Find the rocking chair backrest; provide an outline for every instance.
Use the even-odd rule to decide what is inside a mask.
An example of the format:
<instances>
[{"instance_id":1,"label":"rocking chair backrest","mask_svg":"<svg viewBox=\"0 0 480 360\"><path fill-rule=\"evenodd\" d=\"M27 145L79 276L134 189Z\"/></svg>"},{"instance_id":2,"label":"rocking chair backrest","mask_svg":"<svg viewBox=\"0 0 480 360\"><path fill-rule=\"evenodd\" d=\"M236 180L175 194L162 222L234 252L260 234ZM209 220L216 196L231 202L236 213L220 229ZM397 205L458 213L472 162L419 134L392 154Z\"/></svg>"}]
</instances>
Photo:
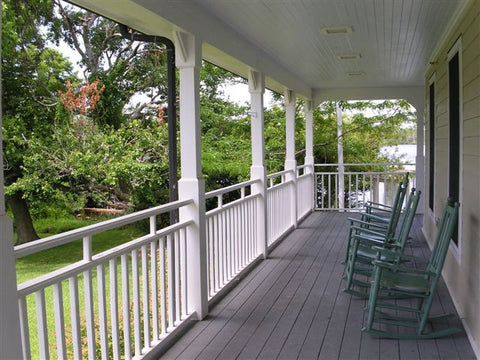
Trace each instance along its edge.
<instances>
[{"instance_id":1,"label":"rocking chair backrest","mask_svg":"<svg viewBox=\"0 0 480 360\"><path fill-rule=\"evenodd\" d=\"M409 236L410 230L412 226L418 205L421 194L421 192L413 187L408 198L406 207L404 213L403 218L397 240L397 245L401 246L402 253L405 246Z\"/></svg>"},{"instance_id":2,"label":"rocking chair backrest","mask_svg":"<svg viewBox=\"0 0 480 360\"><path fill-rule=\"evenodd\" d=\"M408 179L409 173L407 173L403 181L399 183L393 205L392 206L392 212L391 217L389 221L387 231L386 233L387 239L394 237L399 218L400 218L401 211L404 200L408 186L409 181Z\"/></svg>"},{"instance_id":3,"label":"rocking chair backrest","mask_svg":"<svg viewBox=\"0 0 480 360\"><path fill-rule=\"evenodd\" d=\"M434 273L439 277L441 272L448 248L456 223L458 215L459 203L457 202L453 203L452 199L448 199L448 203L445 209L442 217L437 235L427 268L430 271Z\"/></svg>"}]
</instances>

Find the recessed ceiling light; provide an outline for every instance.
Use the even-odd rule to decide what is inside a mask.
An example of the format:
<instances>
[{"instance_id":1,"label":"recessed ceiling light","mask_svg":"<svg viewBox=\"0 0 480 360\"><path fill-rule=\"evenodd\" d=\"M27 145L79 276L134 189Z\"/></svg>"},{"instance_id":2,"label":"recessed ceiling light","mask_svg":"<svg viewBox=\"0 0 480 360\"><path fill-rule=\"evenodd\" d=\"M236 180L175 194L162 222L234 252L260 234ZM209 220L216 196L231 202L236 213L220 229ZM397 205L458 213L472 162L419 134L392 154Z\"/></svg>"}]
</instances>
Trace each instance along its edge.
<instances>
[{"instance_id":1,"label":"recessed ceiling light","mask_svg":"<svg viewBox=\"0 0 480 360\"><path fill-rule=\"evenodd\" d=\"M352 71L345 73L349 76L353 76L351 77L357 76L361 76L365 75L365 72L361 71Z\"/></svg>"},{"instance_id":2,"label":"recessed ceiling light","mask_svg":"<svg viewBox=\"0 0 480 360\"><path fill-rule=\"evenodd\" d=\"M359 53L344 53L342 54L337 54L336 57L341 60L348 60L359 59L361 58L361 54Z\"/></svg>"},{"instance_id":3,"label":"recessed ceiling light","mask_svg":"<svg viewBox=\"0 0 480 360\"><path fill-rule=\"evenodd\" d=\"M347 34L352 33L353 30L351 26L322 26L320 30L322 34L327 35L343 34Z\"/></svg>"}]
</instances>

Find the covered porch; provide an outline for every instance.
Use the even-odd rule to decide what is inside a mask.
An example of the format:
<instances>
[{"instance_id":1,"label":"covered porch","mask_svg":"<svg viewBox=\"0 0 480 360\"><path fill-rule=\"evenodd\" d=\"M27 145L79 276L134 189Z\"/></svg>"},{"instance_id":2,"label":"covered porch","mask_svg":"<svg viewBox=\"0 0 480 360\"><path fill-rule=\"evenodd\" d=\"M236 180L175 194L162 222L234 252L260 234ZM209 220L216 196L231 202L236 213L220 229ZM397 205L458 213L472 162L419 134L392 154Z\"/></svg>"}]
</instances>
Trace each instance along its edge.
<instances>
[{"instance_id":1,"label":"covered porch","mask_svg":"<svg viewBox=\"0 0 480 360\"><path fill-rule=\"evenodd\" d=\"M246 276L238 279L236 287L214 306L205 319L197 323L181 337L162 355L162 359L366 359L474 359L475 355L465 333L434 340L392 340L375 338L361 331L366 301L341 292L345 284L342 279L344 267L341 263L345 250L345 240L348 235L348 217L353 214L334 212L315 212L310 215L271 252L267 260L263 261ZM422 216L417 215L412 232L413 239L406 252L412 255L427 257L430 251L421 232ZM443 280L438 289L433 313L456 312ZM462 326L458 319L453 319L448 326Z\"/></svg>"},{"instance_id":2,"label":"covered porch","mask_svg":"<svg viewBox=\"0 0 480 360\"><path fill-rule=\"evenodd\" d=\"M220 1L74 0L76 4L128 26L135 31L174 39L179 79L180 138L181 178L179 182L179 200L13 248L12 224L5 211L2 172L0 182L0 261L1 265L0 358L103 358L181 358L437 358L473 358L478 353L480 326L478 268L480 252L478 246L478 189L480 146L478 95L479 84L478 51L480 6L478 0L434 1L375 1L342 2L325 0L316 2ZM319 186L313 149L313 110L324 100L406 99L415 107L418 119L415 184L431 201L421 204L414 231L415 240L407 251L426 256L437 228L440 207L446 202L450 168L445 170L449 149L447 131L447 55L453 42L465 33L465 70L465 125L459 133L465 138L456 184L462 209L459 223L462 235L447 257L447 283L453 299L442 282L435 305L446 311L458 311L466 332L452 337L426 341L396 341L376 339L361 332L364 302L341 293L343 265L339 264L345 247L348 214L337 212L317 212ZM202 170L199 89L199 71L204 58L249 80L252 155L249 181L206 193ZM264 96L266 87L284 95L286 114L284 170L270 175L265 167ZM83 246L82 260L19 285L16 280L15 259L81 239ZM100 233L143 220L151 225L143 236L98 254L92 250L92 237ZM304 102L305 156L298 162L295 145L295 124L298 98ZM431 72L438 67L438 99L425 88L426 70ZM158 215L179 210L179 222L162 228L156 221ZM428 145L437 144L436 150L424 152L426 114L430 125L437 117L440 124L429 127ZM27 302L35 302L35 314L27 314ZM216 199L216 206L206 210L207 199ZM224 200L234 192L233 202Z\"/></svg>"}]
</instances>

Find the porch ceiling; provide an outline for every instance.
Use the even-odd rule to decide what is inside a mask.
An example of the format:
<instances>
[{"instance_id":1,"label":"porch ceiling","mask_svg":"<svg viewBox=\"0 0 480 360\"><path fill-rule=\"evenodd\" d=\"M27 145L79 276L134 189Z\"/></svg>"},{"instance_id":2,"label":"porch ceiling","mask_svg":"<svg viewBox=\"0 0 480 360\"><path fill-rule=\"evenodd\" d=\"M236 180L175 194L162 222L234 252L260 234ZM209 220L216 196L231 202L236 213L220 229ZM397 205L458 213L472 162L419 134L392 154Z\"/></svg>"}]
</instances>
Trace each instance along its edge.
<instances>
[{"instance_id":1,"label":"porch ceiling","mask_svg":"<svg viewBox=\"0 0 480 360\"><path fill-rule=\"evenodd\" d=\"M423 85L426 66L439 40L451 21L469 0L318 0L314 1L300 0L283 1L275 0L114 0L97 1L91 0L73 0L78 4L149 34L171 37L174 30L181 30L197 34L203 41L204 58L210 61L246 77L249 66L262 71L267 75L267 86L281 93L285 87L293 89L306 98L331 96L335 97L345 89L357 89L368 94L368 89L377 89L377 93L385 95L384 89L419 87ZM353 32L346 34L324 35L320 27L349 25ZM337 55L359 53L359 59L340 60ZM347 75L350 71L361 75ZM350 99L356 95L350 90Z\"/></svg>"}]
</instances>

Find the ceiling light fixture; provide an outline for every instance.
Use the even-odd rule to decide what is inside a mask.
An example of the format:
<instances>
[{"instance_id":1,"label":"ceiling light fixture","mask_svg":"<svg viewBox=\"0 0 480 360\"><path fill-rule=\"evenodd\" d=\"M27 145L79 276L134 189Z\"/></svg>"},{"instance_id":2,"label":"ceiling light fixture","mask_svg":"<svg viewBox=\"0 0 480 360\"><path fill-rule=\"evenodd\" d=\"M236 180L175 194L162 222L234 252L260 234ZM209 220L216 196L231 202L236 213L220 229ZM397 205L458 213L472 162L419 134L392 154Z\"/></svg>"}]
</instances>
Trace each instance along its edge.
<instances>
[{"instance_id":1,"label":"ceiling light fixture","mask_svg":"<svg viewBox=\"0 0 480 360\"><path fill-rule=\"evenodd\" d=\"M365 75L365 72L361 71L352 71L345 73L349 76L353 76L351 77L357 76L361 76Z\"/></svg>"},{"instance_id":2,"label":"ceiling light fixture","mask_svg":"<svg viewBox=\"0 0 480 360\"><path fill-rule=\"evenodd\" d=\"M351 26L322 26L320 30L322 34L327 35L344 34L348 34L353 32L353 30Z\"/></svg>"},{"instance_id":3,"label":"ceiling light fixture","mask_svg":"<svg viewBox=\"0 0 480 360\"><path fill-rule=\"evenodd\" d=\"M341 60L350 60L359 59L361 58L361 54L359 53L344 53L342 54L337 54L336 57Z\"/></svg>"}]
</instances>

